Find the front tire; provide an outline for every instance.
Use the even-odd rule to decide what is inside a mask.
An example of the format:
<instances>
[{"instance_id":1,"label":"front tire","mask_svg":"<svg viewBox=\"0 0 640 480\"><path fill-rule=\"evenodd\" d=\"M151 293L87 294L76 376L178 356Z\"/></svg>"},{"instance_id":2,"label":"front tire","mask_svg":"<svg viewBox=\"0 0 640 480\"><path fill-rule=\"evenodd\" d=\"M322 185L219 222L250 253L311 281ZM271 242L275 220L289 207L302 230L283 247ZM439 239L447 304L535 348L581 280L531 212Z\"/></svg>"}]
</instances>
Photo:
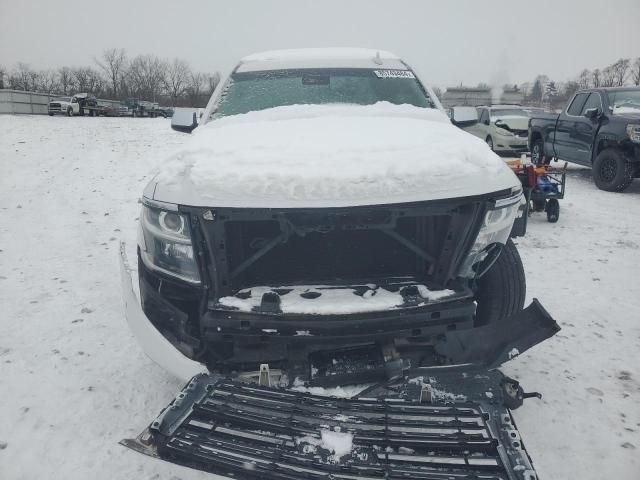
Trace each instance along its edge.
<instances>
[{"instance_id":1,"label":"front tire","mask_svg":"<svg viewBox=\"0 0 640 480\"><path fill-rule=\"evenodd\" d=\"M526 295L526 283L523 265L515 244L509 239L491 268L478 280L475 298L477 303L475 325L480 326L503 322L512 315L523 309Z\"/></svg>"},{"instance_id":2,"label":"front tire","mask_svg":"<svg viewBox=\"0 0 640 480\"><path fill-rule=\"evenodd\" d=\"M551 158L546 156L544 153L544 143L542 139L538 138L533 142L531 150L531 161L534 165L538 166L547 165L550 163Z\"/></svg>"},{"instance_id":3,"label":"front tire","mask_svg":"<svg viewBox=\"0 0 640 480\"><path fill-rule=\"evenodd\" d=\"M621 151L613 148L607 148L600 153L595 159L592 170L594 181L597 187L602 190L612 192L622 192L632 183L634 176L634 166Z\"/></svg>"},{"instance_id":4,"label":"front tire","mask_svg":"<svg viewBox=\"0 0 640 480\"><path fill-rule=\"evenodd\" d=\"M69 107L66 112L68 117L72 117L73 115L73 109L70 107Z\"/></svg>"}]
</instances>

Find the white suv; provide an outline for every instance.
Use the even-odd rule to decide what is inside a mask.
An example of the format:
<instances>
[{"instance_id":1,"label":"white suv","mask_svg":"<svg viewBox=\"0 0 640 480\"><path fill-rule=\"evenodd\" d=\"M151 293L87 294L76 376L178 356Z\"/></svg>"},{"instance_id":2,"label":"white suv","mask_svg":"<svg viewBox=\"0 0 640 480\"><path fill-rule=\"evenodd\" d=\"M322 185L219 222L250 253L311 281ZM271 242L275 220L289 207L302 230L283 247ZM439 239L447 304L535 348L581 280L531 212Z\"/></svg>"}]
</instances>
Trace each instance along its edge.
<instances>
[{"instance_id":1,"label":"white suv","mask_svg":"<svg viewBox=\"0 0 640 480\"><path fill-rule=\"evenodd\" d=\"M194 377L138 439L124 442L132 448L178 463L237 478L537 478L523 449L510 447L519 436L504 405L518 406L525 396L518 383L490 370L557 332L558 327L536 300L524 310L525 278L519 255L509 236L522 196L520 182L502 160L481 141L452 126L433 93L400 58L386 52L356 49L273 51L245 57L214 93L198 125L195 111L184 118L176 111L171 125L182 131L197 129L181 150L174 152L143 192L137 255L141 310L121 245L127 320L149 357L184 380ZM354 406L343 401L338 409L324 399L273 387L340 386L351 383L375 384ZM422 384L422 376L439 388L455 385L442 404L436 404L436 389ZM420 402L385 401L393 394L420 394ZM376 451L372 444L398 448L398 456ZM338 437L321 451L320 439ZM421 380L401 384L412 371ZM505 432L502 446L492 432ZM432 378L450 371L450 380ZM492 402L477 407L471 401ZM492 421L491 430L479 430Z\"/></svg>"}]
</instances>

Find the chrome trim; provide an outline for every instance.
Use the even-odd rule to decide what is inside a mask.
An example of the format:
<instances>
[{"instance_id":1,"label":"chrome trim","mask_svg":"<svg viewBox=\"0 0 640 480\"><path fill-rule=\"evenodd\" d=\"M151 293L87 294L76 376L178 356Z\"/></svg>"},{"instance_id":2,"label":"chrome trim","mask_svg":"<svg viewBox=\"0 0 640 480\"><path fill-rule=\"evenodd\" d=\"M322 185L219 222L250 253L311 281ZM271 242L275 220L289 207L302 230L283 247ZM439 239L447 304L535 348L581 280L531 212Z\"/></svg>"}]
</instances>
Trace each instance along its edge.
<instances>
[{"instance_id":1,"label":"chrome trim","mask_svg":"<svg viewBox=\"0 0 640 480\"><path fill-rule=\"evenodd\" d=\"M522 196L522 190L520 190L517 194L510 197L495 200L494 207L496 209L502 208L513 205L514 204L519 203Z\"/></svg>"},{"instance_id":2,"label":"chrome trim","mask_svg":"<svg viewBox=\"0 0 640 480\"><path fill-rule=\"evenodd\" d=\"M169 211L174 212L178 212L178 205L176 204L169 203L153 200L143 196L140 200L142 204L148 207Z\"/></svg>"}]
</instances>

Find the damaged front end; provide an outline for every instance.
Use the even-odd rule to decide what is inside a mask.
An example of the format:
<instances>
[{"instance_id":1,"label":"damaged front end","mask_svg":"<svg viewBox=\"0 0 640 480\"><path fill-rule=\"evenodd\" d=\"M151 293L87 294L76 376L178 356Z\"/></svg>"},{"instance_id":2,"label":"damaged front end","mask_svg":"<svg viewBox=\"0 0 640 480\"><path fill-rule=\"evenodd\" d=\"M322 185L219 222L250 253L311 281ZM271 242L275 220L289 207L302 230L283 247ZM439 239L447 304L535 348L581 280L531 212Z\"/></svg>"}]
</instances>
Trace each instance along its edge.
<instances>
[{"instance_id":1,"label":"damaged front end","mask_svg":"<svg viewBox=\"0 0 640 480\"><path fill-rule=\"evenodd\" d=\"M406 478L430 479L534 480L538 479L510 412L531 395L495 368L558 332L560 328L537 301L498 322L478 323L474 283L493 265L508 237L520 196L505 192L495 195L428 203L340 209L296 210L174 207L145 200L138 250L138 272L142 310L137 302L123 244L121 262L128 322L146 352L158 364L190 382L142 434L121 443L137 451L189 467L236 478L286 480ZM369 385L350 399L312 395L318 388L356 384Z\"/></svg>"},{"instance_id":2,"label":"damaged front end","mask_svg":"<svg viewBox=\"0 0 640 480\"><path fill-rule=\"evenodd\" d=\"M138 250L138 271L142 308L153 325L185 356L205 364L212 372L254 369L261 363L288 370L307 365L315 352L375 347L388 359L401 359L403 368L449 364L456 359L438 353L450 334L478 328L474 282L492 265L508 238L521 196L520 192L506 191L489 195L405 204L336 208L299 209L182 207L144 199Z\"/></svg>"}]
</instances>

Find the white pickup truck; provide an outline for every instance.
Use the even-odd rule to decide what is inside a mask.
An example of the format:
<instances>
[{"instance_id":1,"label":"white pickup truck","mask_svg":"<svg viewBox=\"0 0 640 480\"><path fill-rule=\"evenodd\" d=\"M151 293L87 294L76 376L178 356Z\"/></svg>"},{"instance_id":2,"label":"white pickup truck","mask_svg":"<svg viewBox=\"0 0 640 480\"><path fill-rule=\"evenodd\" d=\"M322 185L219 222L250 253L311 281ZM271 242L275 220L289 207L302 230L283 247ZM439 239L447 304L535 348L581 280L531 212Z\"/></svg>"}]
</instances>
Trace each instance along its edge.
<instances>
[{"instance_id":1,"label":"white pickup truck","mask_svg":"<svg viewBox=\"0 0 640 480\"><path fill-rule=\"evenodd\" d=\"M56 114L65 114L71 116L79 114L80 108L79 99L75 96L72 97L67 96L59 97L49 102L48 107L48 113L50 117Z\"/></svg>"},{"instance_id":2,"label":"white pickup truck","mask_svg":"<svg viewBox=\"0 0 640 480\"><path fill-rule=\"evenodd\" d=\"M90 116L94 116L104 114L104 107L98 105L96 98L86 93L81 93L71 96L65 96L56 98L49 102L48 107L48 113L51 117L56 114L65 114L68 116L78 115L83 116L87 110Z\"/></svg>"}]
</instances>

